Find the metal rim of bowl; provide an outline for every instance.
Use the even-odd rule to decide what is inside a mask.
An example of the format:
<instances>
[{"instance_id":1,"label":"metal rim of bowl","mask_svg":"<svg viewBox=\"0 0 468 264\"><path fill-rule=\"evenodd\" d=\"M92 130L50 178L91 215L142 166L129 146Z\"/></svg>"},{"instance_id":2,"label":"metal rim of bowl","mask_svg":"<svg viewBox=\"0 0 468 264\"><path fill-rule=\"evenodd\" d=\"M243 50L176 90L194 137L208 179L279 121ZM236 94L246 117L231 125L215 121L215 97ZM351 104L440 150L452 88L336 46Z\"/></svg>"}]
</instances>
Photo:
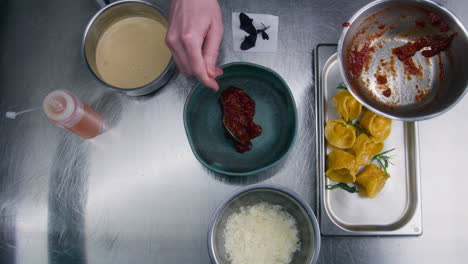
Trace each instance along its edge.
<instances>
[{"instance_id":1,"label":"metal rim of bowl","mask_svg":"<svg viewBox=\"0 0 468 264\"><path fill-rule=\"evenodd\" d=\"M468 89L465 87L461 95L453 102L444 109L440 111L431 114L418 117L402 117L389 114L376 109L366 102L356 94L353 91L353 89L347 89L353 96L357 100L365 107L380 115L391 119L410 122L426 120L433 118L447 112L462 100ZM468 33L462 22L450 11L446 8L439 4L435 2L427 0L408 0L408 2L419 3L427 4L446 13L459 27L463 31L462 33L466 36L468 36ZM349 27L344 27L338 42L338 48L337 52L340 72L343 79L348 88L351 86L347 78L344 67L344 62L342 61L343 51L343 43L349 29ZM373 7L380 4L388 2L393 2L393 0L376 0L366 5L357 11L350 19L348 23L352 24L357 18L361 17L364 12Z\"/></svg>"},{"instance_id":2,"label":"metal rim of bowl","mask_svg":"<svg viewBox=\"0 0 468 264\"><path fill-rule=\"evenodd\" d=\"M198 85L199 81L195 84L187 97L184 106L184 115L183 113L184 125L185 131L192 151L199 162L207 168L221 174L231 176L248 176L252 175L257 174L275 166L285 159L292 149L294 145L296 139L298 127L298 121L296 104L292 93L289 87L284 79L277 73L271 69L254 63L244 62L232 62L219 66L223 69L233 65L235 66L242 65L251 66L256 67L269 72L275 75L285 86L292 101L294 113L294 132L293 137L287 151L276 161L264 167L250 171L244 172L230 172L222 170L216 168L211 166L202 159L195 150L192 138L189 133L186 114L187 112L188 104L195 91L196 86Z\"/></svg>"},{"instance_id":3,"label":"metal rim of bowl","mask_svg":"<svg viewBox=\"0 0 468 264\"><path fill-rule=\"evenodd\" d=\"M313 264L317 263L320 252L321 244L320 235L320 231L317 219L310 206L306 203L304 199L300 197L297 193L285 187L279 185L267 184L254 184L244 187L240 188L227 196L219 205L213 214L210 222L208 234L208 248L210 259L212 263L217 263L214 253L214 234L215 226L221 214L229 203L237 197L242 194L252 190L261 189L266 189L271 190L278 191L288 196L296 201L307 213L312 224L314 233L313 237L314 241L314 255L309 264Z\"/></svg>"},{"instance_id":4,"label":"metal rim of bowl","mask_svg":"<svg viewBox=\"0 0 468 264\"><path fill-rule=\"evenodd\" d=\"M172 55L168 64L162 73L156 78L152 81L145 85L139 87L133 88L121 88L113 86L109 84L104 81L92 70L87 58L85 49L86 45L86 39L89 31L95 21L101 14L105 12L109 9L113 7L121 4L132 3L138 3L146 5L151 7L155 9L163 15L167 20L169 16L159 7L151 3L145 1L139 0L121 0L109 4L103 8L98 11L91 19L88 23L86 27L82 38L81 49L81 53L84 60L88 68L93 75L99 82L103 84L107 87L117 91L126 93L130 95L141 95L148 94L157 90L164 86L171 78L175 74L177 70ZM149 89L149 88L153 86L158 86L156 89ZM138 93L138 91L142 91L142 93ZM147 90L148 88L148 92L144 92Z\"/></svg>"}]
</instances>

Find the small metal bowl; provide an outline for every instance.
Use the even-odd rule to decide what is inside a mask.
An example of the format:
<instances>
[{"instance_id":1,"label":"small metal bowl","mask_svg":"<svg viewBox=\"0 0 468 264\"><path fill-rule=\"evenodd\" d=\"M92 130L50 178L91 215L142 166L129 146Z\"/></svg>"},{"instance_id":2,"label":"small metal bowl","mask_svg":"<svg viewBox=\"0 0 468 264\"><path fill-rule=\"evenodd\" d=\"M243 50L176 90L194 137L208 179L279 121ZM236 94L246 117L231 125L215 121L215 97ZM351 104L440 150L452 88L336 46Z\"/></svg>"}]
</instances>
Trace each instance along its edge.
<instances>
[{"instance_id":1,"label":"small metal bowl","mask_svg":"<svg viewBox=\"0 0 468 264\"><path fill-rule=\"evenodd\" d=\"M95 77L102 83L108 87L131 96L138 96L148 94L157 90L166 84L175 73L176 67L172 57L169 62L164 71L152 81L144 86L133 88L121 88L110 85L100 77L97 70L95 54L98 42L102 34L112 25L120 20L130 17L145 17L153 19L168 27L167 16L158 6L144 1L135 0L125 1L118 1L108 5L95 14L88 24L84 33L82 41L82 55L88 67Z\"/></svg>"},{"instance_id":2,"label":"small metal bowl","mask_svg":"<svg viewBox=\"0 0 468 264\"><path fill-rule=\"evenodd\" d=\"M468 54L465 50L468 46L468 34L462 23L449 11L436 3L425 0L378 0L367 5L358 11L349 21L349 26L344 28L339 41L338 50L338 58L342 76L354 97L367 108L383 116L393 119L408 121L413 121L433 118L447 111L462 99L465 93L468 83ZM419 74L412 74L406 70L404 64L392 53L392 49L404 45L410 41L422 36L435 35L447 36L453 33L457 34L454 38L448 49L435 56L428 58L422 56L420 50L411 59L419 70ZM373 51L368 52L367 63L359 77L353 78L349 61L349 57L353 50L361 51L367 40L371 42L370 47ZM439 25L433 24L430 18L430 13L437 15L449 26L450 30L445 33Z\"/></svg>"},{"instance_id":3,"label":"small metal bowl","mask_svg":"<svg viewBox=\"0 0 468 264\"><path fill-rule=\"evenodd\" d=\"M282 206L288 213L294 217L297 223L301 245L300 250L294 253L291 264L308 264L317 263L320 250L320 230L315 216L308 204L294 192L281 186L264 184L257 184L248 186L240 189L228 196L219 206L213 215L212 218L208 235L208 248L211 261L215 264L229 264L224 247L224 230L228 217L233 214L240 211L240 207L252 205L261 202L267 202L273 204Z\"/></svg>"}]
</instances>

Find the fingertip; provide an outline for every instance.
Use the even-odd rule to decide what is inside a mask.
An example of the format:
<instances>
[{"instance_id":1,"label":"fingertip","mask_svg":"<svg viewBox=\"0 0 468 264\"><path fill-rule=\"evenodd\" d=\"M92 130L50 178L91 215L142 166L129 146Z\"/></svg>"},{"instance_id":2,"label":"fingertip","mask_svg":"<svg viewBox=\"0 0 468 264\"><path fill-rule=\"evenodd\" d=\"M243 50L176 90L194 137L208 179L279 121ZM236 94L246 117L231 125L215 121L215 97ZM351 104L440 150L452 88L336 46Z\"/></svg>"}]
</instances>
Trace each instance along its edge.
<instances>
[{"instance_id":1,"label":"fingertip","mask_svg":"<svg viewBox=\"0 0 468 264\"><path fill-rule=\"evenodd\" d=\"M206 87L216 92L217 91L219 90L219 85L216 80L212 79L208 79L210 80L206 80L203 82Z\"/></svg>"},{"instance_id":2,"label":"fingertip","mask_svg":"<svg viewBox=\"0 0 468 264\"><path fill-rule=\"evenodd\" d=\"M217 82L215 82L215 86L211 88L215 91L216 93L219 89L219 86Z\"/></svg>"},{"instance_id":3,"label":"fingertip","mask_svg":"<svg viewBox=\"0 0 468 264\"><path fill-rule=\"evenodd\" d=\"M207 70L208 75L209 77L214 79L215 78L219 77L220 76L224 74L222 73L224 73L222 69L218 67L216 67L212 70Z\"/></svg>"},{"instance_id":4,"label":"fingertip","mask_svg":"<svg viewBox=\"0 0 468 264\"><path fill-rule=\"evenodd\" d=\"M224 74L223 70L221 68L217 67L215 69L215 76L217 77Z\"/></svg>"},{"instance_id":5,"label":"fingertip","mask_svg":"<svg viewBox=\"0 0 468 264\"><path fill-rule=\"evenodd\" d=\"M214 67L207 66L207 73L210 78L215 78L216 76L216 69L214 69Z\"/></svg>"}]
</instances>

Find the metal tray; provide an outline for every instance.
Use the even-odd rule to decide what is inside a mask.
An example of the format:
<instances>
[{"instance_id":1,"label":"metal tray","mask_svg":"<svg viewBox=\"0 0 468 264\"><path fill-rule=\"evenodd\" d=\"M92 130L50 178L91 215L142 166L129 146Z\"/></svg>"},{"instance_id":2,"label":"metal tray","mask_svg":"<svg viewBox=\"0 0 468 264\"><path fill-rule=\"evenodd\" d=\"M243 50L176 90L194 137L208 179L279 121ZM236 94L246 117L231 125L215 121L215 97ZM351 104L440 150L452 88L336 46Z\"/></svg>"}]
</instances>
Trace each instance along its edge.
<instances>
[{"instance_id":1,"label":"metal tray","mask_svg":"<svg viewBox=\"0 0 468 264\"><path fill-rule=\"evenodd\" d=\"M389 167L390 178L379 195L372 199L364 198L356 194L351 194L341 189L331 190L326 190L325 185L334 183L325 176L325 162L328 149L324 137L324 127L327 120L339 118L330 98L337 92L336 86L343 81L340 73L336 54L337 46L333 44L320 44L314 50L316 102L317 159L318 195L317 209L322 235L329 236L408 235L422 235L420 179L418 131L417 122L409 122L393 121L391 134L385 142L385 150L394 148L392 161L394 164Z\"/></svg>"}]
</instances>

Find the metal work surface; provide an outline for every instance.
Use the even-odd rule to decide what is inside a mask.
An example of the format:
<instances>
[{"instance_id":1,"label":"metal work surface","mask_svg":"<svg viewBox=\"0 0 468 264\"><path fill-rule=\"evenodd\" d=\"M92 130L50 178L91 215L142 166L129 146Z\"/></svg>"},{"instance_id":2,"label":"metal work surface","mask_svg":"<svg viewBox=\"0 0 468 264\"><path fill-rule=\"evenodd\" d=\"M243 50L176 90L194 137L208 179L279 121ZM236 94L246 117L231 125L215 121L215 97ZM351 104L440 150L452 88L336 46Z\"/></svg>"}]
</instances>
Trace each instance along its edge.
<instances>
[{"instance_id":1,"label":"metal work surface","mask_svg":"<svg viewBox=\"0 0 468 264\"><path fill-rule=\"evenodd\" d=\"M348 235L352 236L371 235L422 235L421 211L418 124L415 122L392 121L392 133L385 141L385 151L391 149L392 163L388 170L391 176L381 193L372 199L364 198L358 195L354 195L342 190L326 190L325 186L334 183L325 176L325 163L326 157L333 148L325 144L324 129L326 122L340 118L332 101L333 96L339 91L336 87L343 82L339 69L336 52L337 45L318 45L314 51L316 72L316 112L317 126L316 130L317 140L317 158L318 192L320 196L317 209L317 216L320 220L321 232L325 235Z\"/></svg>"},{"instance_id":2,"label":"metal work surface","mask_svg":"<svg viewBox=\"0 0 468 264\"><path fill-rule=\"evenodd\" d=\"M312 49L319 43L336 43L342 28L341 24L368 1L308 0L287 1L281 0L239 0L221 1L225 30L219 62L246 61L261 64L279 73L291 87L298 111L298 135L292 151L282 164L260 175L244 178L235 178L219 175L205 169L196 159L189 147L182 121L184 101L196 80L178 74L163 88L152 95L134 98L111 91L93 78L80 54L80 45L84 28L97 9L93 0L46 0L42 1L0 0L0 263L165 263L208 263L207 234L210 218L216 207L229 193L242 186L259 182L279 184L295 191L313 206L316 202L315 159L315 106ZM457 106L441 117L419 123L424 233L418 237L323 237L319 263L464 263L468 257L465 247L468 243L468 213L464 197L468 180L464 174L467 143L465 136L467 130L468 98L464 98ZM48 92L61 88L69 89L104 115L110 130L93 140L85 141L49 123L40 112L29 113L14 120L5 119L4 113L37 106ZM237 53L232 50L231 13L235 11L273 14L279 16L279 40L277 53ZM468 24L468 4L463 0L439 1L458 15L464 24ZM161 4L167 12L168 0Z\"/></svg>"}]
</instances>

